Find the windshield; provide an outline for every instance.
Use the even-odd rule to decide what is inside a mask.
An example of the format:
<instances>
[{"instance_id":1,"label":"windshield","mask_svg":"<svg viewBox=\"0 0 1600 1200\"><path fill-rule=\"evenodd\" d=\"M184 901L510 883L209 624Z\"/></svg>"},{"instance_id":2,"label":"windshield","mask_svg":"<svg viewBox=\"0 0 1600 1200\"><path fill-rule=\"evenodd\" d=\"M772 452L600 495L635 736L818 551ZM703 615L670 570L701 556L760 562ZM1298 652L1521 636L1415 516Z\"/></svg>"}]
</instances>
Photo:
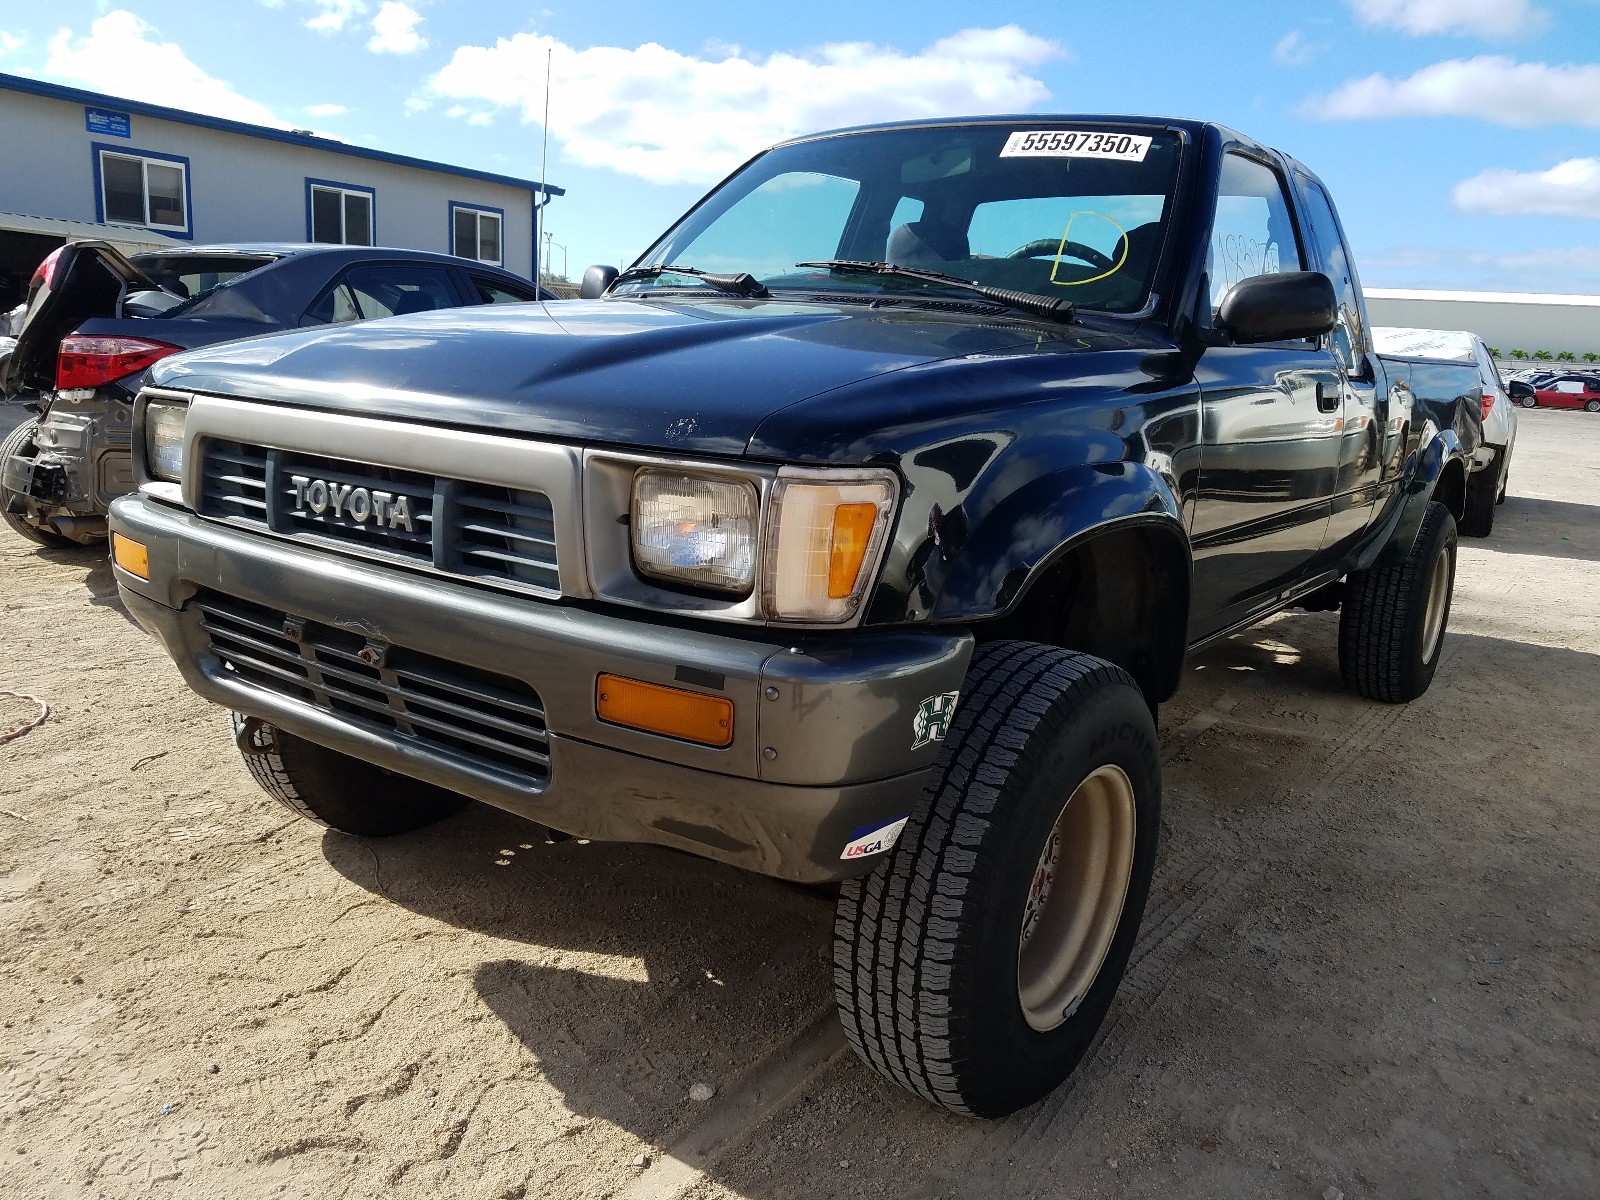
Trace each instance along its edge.
<instances>
[{"instance_id":1,"label":"windshield","mask_svg":"<svg viewBox=\"0 0 1600 1200\"><path fill-rule=\"evenodd\" d=\"M275 261L274 255L229 255L166 254L138 254L131 261L161 288L187 301L162 315L171 316L192 308L195 303L219 287L242 275Z\"/></svg>"},{"instance_id":2,"label":"windshield","mask_svg":"<svg viewBox=\"0 0 1600 1200\"><path fill-rule=\"evenodd\" d=\"M1163 129L1024 122L1017 125L927 127L829 137L774 149L738 174L647 252L638 265L678 264L712 272L748 272L772 291L938 293L941 285L890 276L869 277L795 266L815 259L884 262L1069 301L1080 307L1122 314L1144 307L1170 211L1181 142L1177 134ZM669 272L655 279L625 282L618 291L697 286L690 277Z\"/></svg>"}]
</instances>

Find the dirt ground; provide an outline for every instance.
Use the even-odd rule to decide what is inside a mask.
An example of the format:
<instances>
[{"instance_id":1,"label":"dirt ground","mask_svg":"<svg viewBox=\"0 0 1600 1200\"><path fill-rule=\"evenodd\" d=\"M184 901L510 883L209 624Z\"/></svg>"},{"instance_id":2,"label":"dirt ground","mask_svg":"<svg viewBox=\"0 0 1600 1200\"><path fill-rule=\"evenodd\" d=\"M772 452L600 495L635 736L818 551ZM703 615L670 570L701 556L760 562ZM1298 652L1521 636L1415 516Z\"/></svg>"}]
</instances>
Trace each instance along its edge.
<instances>
[{"instance_id":1,"label":"dirt ground","mask_svg":"<svg viewBox=\"0 0 1600 1200\"><path fill-rule=\"evenodd\" d=\"M1322 1197L1595 1197L1600 1180L1600 417L1525 412L1509 491L1492 538L1463 542L1446 656L1429 695L1403 708L1366 704L1340 688L1332 614L1288 614L1203 653L1162 715L1168 774L1162 857L1135 962L1095 1050L1066 1088L1011 1120L983 1125L946 1117L881 1082L849 1054L833 1020L825 961L832 905L819 895L675 854L619 845L536 844L526 824L479 806L432 830L384 842L345 838L294 819L254 787L232 750L224 714L191 696L164 655L121 611L107 565L93 552L42 552L0 531L0 686L47 699L50 721L0 749L0 1187L4 1197L748 1197ZM0 698L0 731L33 710ZM718 1089L709 1103L687 1098L696 1082Z\"/></svg>"}]
</instances>

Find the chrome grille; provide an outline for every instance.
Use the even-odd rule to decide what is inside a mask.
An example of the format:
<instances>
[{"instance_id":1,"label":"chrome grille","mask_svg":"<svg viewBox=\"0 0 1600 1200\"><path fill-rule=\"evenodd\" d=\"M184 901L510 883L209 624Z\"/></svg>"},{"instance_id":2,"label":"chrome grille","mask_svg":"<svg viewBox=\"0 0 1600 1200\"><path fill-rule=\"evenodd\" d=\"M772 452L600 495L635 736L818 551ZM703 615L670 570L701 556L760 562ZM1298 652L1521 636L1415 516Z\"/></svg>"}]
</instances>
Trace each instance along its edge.
<instances>
[{"instance_id":1,"label":"chrome grille","mask_svg":"<svg viewBox=\"0 0 1600 1200\"><path fill-rule=\"evenodd\" d=\"M368 641L355 634L212 591L201 592L193 602L209 640L209 649L229 674L254 687L337 715L347 723L413 742L434 753L500 774L518 787L543 789L550 777L546 719L540 694L519 680L402 647Z\"/></svg>"},{"instance_id":2,"label":"chrome grille","mask_svg":"<svg viewBox=\"0 0 1600 1200\"><path fill-rule=\"evenodd\" d=\"M543 493L218 439L205 439L202 452L200 498L201 514L264 529L290 538L525 589L560 592L553 511L550 499ZM312 496L307 488L319 485L328 491ZM350 497L359 497L361 508L354 508ZM323 512L314 511L315 500L322 501Z\"/></svg>"}]
</instances>

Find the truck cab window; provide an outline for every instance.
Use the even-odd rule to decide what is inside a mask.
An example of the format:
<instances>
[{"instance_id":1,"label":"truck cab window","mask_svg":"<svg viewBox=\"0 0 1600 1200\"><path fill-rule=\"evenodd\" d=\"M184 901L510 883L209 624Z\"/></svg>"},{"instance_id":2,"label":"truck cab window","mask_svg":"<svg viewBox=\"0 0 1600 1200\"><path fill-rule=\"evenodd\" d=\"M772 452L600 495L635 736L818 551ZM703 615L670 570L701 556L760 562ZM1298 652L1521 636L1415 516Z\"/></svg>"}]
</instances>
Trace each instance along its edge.
<instances>
[{"instance_id":1,"label":"truck cab window","mask_svg":"<svg viewBox=\"0 0 1600 1200\"><path fill-rule=\"evenodd\" d=\"M1293 223L1284 180L1274 168L1238 153L1231 153L1223 158L1216 215L1208 248L1209 303L1213 314L1229 289L1243 279L1259 275L1304 270L1305 265Z\"/></svg>"},{"instance_id":2,"label":"truck cab window","mask_svg":"<svg viewBox=\"0 0 1600 1200\"><path fill-rule=\"evenodd\" d=\"M1363 305L1358 281L1333 204L1320 184L1301 176L1302 188L1307 201L1308 217L1339 300L1339 324L1330 336L1336 352L1347 369L1357 370L1370 347L1368 335L1362 323Z\"/></svg>"}]
</instances>

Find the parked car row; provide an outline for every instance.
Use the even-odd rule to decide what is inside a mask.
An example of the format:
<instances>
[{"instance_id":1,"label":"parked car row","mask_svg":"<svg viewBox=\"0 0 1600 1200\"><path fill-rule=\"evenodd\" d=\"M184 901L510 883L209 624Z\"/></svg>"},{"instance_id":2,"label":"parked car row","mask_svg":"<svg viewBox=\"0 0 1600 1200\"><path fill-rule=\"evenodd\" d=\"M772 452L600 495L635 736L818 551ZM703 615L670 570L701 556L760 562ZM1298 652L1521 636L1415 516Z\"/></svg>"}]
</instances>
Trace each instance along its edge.
<instances>
[{"instance_id":1,"label":"parked car row","mask_svg":"<svg viewBox=\"0 0 1600 1200\"><path fill-rule=\"evenodd\" d=\"M82 241L62 246L43 261L31 280L27 308L8 358L0 354L0 383L7 398L21 398L37 413L0 442L0 517L24 537L50 547L103 541L109 503L134 488L130 449L132 402L152 364L179 351L286 330L465 306L527 302L552 297L527 280L499 268L440 254L400 249L273 243L173 247L128 258L106 241Z\"/></svg>"}]
</instances>

